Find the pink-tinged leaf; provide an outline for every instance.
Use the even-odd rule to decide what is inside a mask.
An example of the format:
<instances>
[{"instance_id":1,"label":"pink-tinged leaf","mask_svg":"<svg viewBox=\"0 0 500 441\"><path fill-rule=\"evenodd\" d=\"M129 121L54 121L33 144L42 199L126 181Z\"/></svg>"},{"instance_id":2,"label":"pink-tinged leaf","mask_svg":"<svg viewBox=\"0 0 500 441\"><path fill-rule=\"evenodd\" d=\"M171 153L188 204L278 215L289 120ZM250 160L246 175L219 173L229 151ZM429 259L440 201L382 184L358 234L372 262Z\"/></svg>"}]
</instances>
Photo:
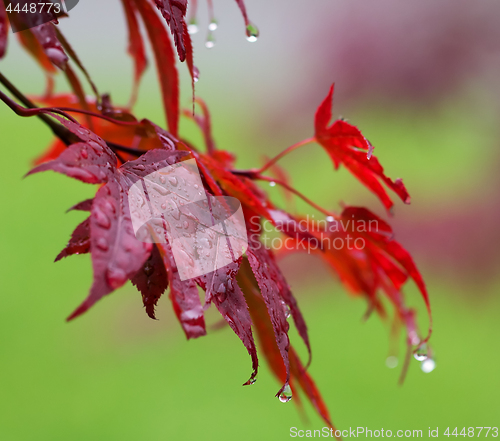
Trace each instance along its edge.
<instances>
[{"instance_id":1,"label":"pink-tinged leaf","mask_svg":"<svg viewBox=\"0 0 500 441\"><path fill-rule=\"evenodd\" d=\"M88 218L78 225L72 234L70 239L67 245L58 255L55 260L55 263L65 257L76 254L85 254L89 252L90 248L90 218Z\"/></svg>"},{"instance_id":2,"label":"pink-tinged leaf","mask_svg":"<svg viewBox=\"0 0 500 441\"><path fill-rule=\"evenodd\" d=\"M159 299L168 286L168 278L167 271L164 264L163 259L156 245L153 245L151 253L141 269L137 272L131 280L132 284L135 285L142 295L143 302L146 312L150 318L155 319L155 308Z\"/></svg>"},{"instance_id":3,"label":"pink-tinged leaf","mask_svg":"<svg viewBox=\"0 0 500 441\"><path fill-rule=\"evenodd\" d=\"M179 58L182 63L186 58L186 42L184 38L184 33L185 17L187 10L187 0L155 0L156 5L162 14L169 26L172 33Z\"/></svg>"},{"instance_id":4,"label":"pink-tinged leaf","mask_svg":"<svg viewBox=\"0 0 500 441\"><path fill-rule=\"evenodd\" d=\"M49 22L32 28L31 31L41 45L45 53L52 63L60 69L64 70L68 61L68 57L57 37L53 24Z\"/></svg>"},{"instance_id":5,"label":"pink-tinged leaf","mask_svg":"<svg viewBox=\"0 0 500 441\"><path fill-rule=\"evenodd\" d=\"M210 273L197 278L197 282L206 293L206 303L213 302L218 310L238 337L240 338L252 359L252 365L253 371L249 380L244 385L254 384L258 369L258 358L252 331L252 323L245 298L235 279L237 273L239 269L240 260Z\"/></svg>"},{"instance_id":6,"label":"pink-tinged leaf","mask_svg":"<svg viewBox=\"0 0 500 441\"><path fill-rule=\"evenodd\" d=\"M141 0L135 0L136 6L144 22L155 57L157 70L162 92L164 107L170 132L176 137L178 136L179 102L179 83L177 70L175 64L175 58L171 43L168 34L159 17L149 2Z\"/></svg>"},{"instance_id":7,"label":"pink-tinged leaf","mask_svg":"<svg viewBox=\"0 0 500 441\"><path fill-rule=\"evenodd\" d=\"M87 199L71 207L67 210L67 212L75 210L76 211L91 211L92 204L93 202L93 198L89 198L91 199Z\"/></svg>"},{"instance_id":8,"label":"pink-tinged leaf","mask_svg":"<svg viewBox=\"0 0 500 441\"><path fill-rule=\"evenodd\" d=\"M0 1L0 59L3 58L6 52L8 40L8 34L9 28L7 15L4 3Z\"/></svg>"},{"instance_id":9,"label":"pink-tinged leaf","mask_svg":"<svg viewBox=\"0 0 500 441\"><path fill-rule=\"evenodd\" d=\"M83 303L67 318L71 320L87 311L94 303L121 286L141 269L151 253L152 244L140 242L135 237L130 215L127 194L129 184L122 176L109 182L97 192L92 208L90 220L91 242L91 253L94 276L94 281L89 295Z\"/></svg>"},{"instance_id":10,"label":"pink-tinged leaf","mask_svg":"<svg viewBox=\"0 0 500 441\"><path fill-rule=\"evenodd\" d=\"M134 60L134 85L132 94L131 103L135 102L137 95L140 80L147 66L147 58L145 49L137 18L137 11L133 0L122 0L128 27L129 37L129 41L128 52Z\"/></svg>"},{"instance_id":11,"label":"pink-tinged leaf","mask_svg":"<svg viewBox=\"0 0 500 441\"><path fill-rule=\"evenodd\" d=\"M386 209L390 210L394 204L379 181L381 181L392 190L406 203L410 203L410 197L401 179L393 180L387 177L377 158L372 155L373 147L356 127L342 120L334 121L330 126L328 125L332 117L333 85L327 96L317 109L315 117L315 136L317 141L326 151L337 169L342 164L381 200Z\"/></svg>"},{"instance_id":12,"label":"pink-tinged leaf","mask_svg":"<svg viewBox=\"0 0 500 441\"><path fill-rule=\"evenodd\" d=\"M143 178L157 170L167 167L185 158L185 156L190 153L185 151L173 151L161 149L155 149L147 152L138 159L134 161L130 161L122 165L119 170L135 183L139 178Z\"/></svg>"},{"instance_id":13,"label":"pink-tinged leaf","mask_svg":"<svg viewBox=\"0 0 500 441\"><path fill-rule=\"evenodd\" d=\"M170 285L170 296L174 311L185 333L187 339L197 338L206 334L206 330L202 305L201 304L197 286L194 280L190 279L183 281L180 278L170 245L167 243L159 243L158 246L163 257L164 264L168 269L168 277Z\"/></svg>"},{"instance_id":14,"label":"pink-tinged leaf","mask_svg":"<svg viewBox=\"0 0 500 441\"><path fill-rule=\"evenodd\" d=\"M73 144L60 154L58 158L52 161L41 164L30 171L26 176L48 170L51 170L90 184L98 184L106 182L113 177L115 171L116 157L100 137L97 142L87 137L90 141Z\"/></svg>"}]
</instances>

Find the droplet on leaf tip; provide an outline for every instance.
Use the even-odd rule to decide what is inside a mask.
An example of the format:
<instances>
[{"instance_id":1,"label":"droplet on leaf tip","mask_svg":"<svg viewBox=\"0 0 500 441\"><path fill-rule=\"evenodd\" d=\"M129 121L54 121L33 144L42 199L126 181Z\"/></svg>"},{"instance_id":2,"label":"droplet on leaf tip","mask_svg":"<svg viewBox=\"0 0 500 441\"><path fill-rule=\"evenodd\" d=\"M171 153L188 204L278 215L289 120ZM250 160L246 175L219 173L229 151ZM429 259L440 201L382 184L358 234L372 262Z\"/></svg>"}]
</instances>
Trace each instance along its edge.
<instances>
[{"instance_id":1,"label":"droplet on leaf tip","mask_svg":"<svg viewBox=\"0 0 500 441\"><path fill-rule=\"evenodd\" d=\"M282 403L286 403L290 401L292 398L292 392L291 387L287 384L279 395L279 399Z\"/></svg>"},{"instance_id":2,"label":"droplet on leaf tip","mask_svg":"<svg viewBox=\"0 0 500 441\"><path fill-rule=\"evenodd\" d=\"M212 19L208 26L209 31L214 31L218 28L218 24L216 20L214 19Z\"/></svg>"},{"instance_id":3,"label":"droplet on leaf tip","mask_svg":"<svg viewBox=\"0 0 500 441\"><path fill-rule=\"evenodd\" d=\"M276 186L276 183L274 181L270 181L272 182L269 182L269 185L272 187Z\"/></svg>"},{"instance_id":4,"label":"droplet on leaf tip","mask_svg":"<svg viewBox=\"0 0 500 441\"><path fill-rule=\"evenodd\" d=\"M215 39L212 32L208 32L210 33L207 35L206 43L205 41L205 47L209 49L213 48L215 45Z\"/></svg>"},{"instance_id":5,"label":"droplet on leaf tip","mask_svg":"<svg viewBox=\"0 0 500 441\"><path fill-rule=\"evenodd\" d=\"M259 34L259 29L254 24L250 23L249 23L246 28L246 30L247 40L250 42L255 42L258 40Z\"/></svg>"},{"instance_id":6,"label":"droplet on leaf tip","mask_svg":"<svg viewBox=\"0 0 500 441\"><path fill-rule=\"evenodd\" d=\"M195 19L193 19L189 22L188 27L188 33L191 34L196 34L199 30L197 23Z\"/></svg>"}]
</instances>

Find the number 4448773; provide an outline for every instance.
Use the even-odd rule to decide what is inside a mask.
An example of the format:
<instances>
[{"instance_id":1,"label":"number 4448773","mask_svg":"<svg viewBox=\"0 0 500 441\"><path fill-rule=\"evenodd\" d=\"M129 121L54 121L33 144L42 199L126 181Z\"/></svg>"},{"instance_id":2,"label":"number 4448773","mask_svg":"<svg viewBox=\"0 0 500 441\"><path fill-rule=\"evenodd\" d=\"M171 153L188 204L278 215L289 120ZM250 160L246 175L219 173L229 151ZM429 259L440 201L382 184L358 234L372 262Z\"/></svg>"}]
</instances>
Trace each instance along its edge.
<instances>
[{"instance_id":1,"label":"number 4448773","mask_svg":"<svg viewBox=\"0 0 500 441\"><path fill-rule=\"evenodd\" d=\"M53 12L57 14L61 12L61 5L58 3L46 2L48 3L26 3L21 7L19 3L13 5L9 3L6 8L7 12L12 13L19 13L21 12L34 14L37 13L47 12L48 13Z\"/></svg>"},{"instance_id":2,"label":"number 4448773","mask_svg":"<svg viewBox=\"0 0 500 441\"><path fill-rule=\"evenodd\" d=\"M452 436L459 437L457 436L472 437L479 437L483 436L486 437L490 436L493 437L498 437L499 432L498 431L498 427L464 427L459 433L459 428L455 426L454 431L450 432L450 426L445 430L444 435L449 437Z\"/></svg>"}]
</instances>

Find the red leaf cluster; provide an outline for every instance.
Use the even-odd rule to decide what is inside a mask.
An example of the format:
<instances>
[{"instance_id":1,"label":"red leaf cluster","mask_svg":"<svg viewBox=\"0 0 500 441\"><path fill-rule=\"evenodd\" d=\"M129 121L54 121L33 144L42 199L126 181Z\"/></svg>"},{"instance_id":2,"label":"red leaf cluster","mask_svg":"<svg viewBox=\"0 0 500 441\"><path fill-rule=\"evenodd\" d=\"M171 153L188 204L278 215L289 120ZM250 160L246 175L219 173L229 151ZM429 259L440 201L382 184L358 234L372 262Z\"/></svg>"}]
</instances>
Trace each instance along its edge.
<instances>
[{"instance_id":1,"label":"red leaf cluster","mask_svg":"<svg viewBox=\"0 0 500 441\"><path fill-rule=\"evenodd\" d=\"M146 119L138 120L128 107L114 107L109 96L100 94L75 52L55 25L50 22L19 33L22 44L37 60L49 78L47 95L36 100L47 107L37 108L26 98L22 101L29 109L22 107L0 92L0 98L20 116L39 116L58 137L47 152L36 160L36 166L29 174L51 170L99 187L94 198L77 204L69 210L90 211L90 216L76 227L67 245L56 257L56 261L71 255L90 253L93 270L93 282L88 296L68 318L72 319L84 313L98 301L130 280L141 294L146 313L153 319L158 301L167 289L176 316L188 339L206 335L204 312L212 303L242 342L251 357L252 372L246 384L255 383L259 363L254 331L261 350L281 384L277 396L285 402L302 390L325 422L332 427L328 410L307 369L311 360L311 347L306 324L297 302L278 265L276 251L266 248L262 242L261 224L267 220L288 240L296 243L294 251L301 251L301 243L320 256L352 293L366 297L370 310L386 315L385 297L394 307L396 320L406 325L409 348L415 349L427 341L430 335L421 336L415 322L415 311L405 304L402 287L409 278L413 279L420 291L430 315L429 299L423 280L410 255L393 237L392 229L385 221L363 207L346 207L339 215L317 205L292 187L287 173L276 164L281 157L311 142L317 142L326 150L336 169L342 164L378 197L388 211L394 206L382 183L408 204L410 199L402 181L388 178L376 157L372 155L373 147L356 127L342 120L331 123L333 87L315 113L315 137L293 145L258 169L234 170L235 156L229 152L217 149L211 131L210 113L204 102L198 98L201 114L179 110L178 76L174 51L166 26L170 28L180 61L186 60L194 84L196 68L193 63L193 51L185 20L187 0L122 0L129 32L128 50L134 61L134 82L131 103L136 99L140 79L147 66L146 46L140 28L144 26L156 63L160 88L168 125L168 131ZM206 195L235 197L241 204L247 225L248 243L246 255L215 271L189 280L181 279L169 240L153 243L140 242L135 236L128 204L128 191L136 183L155 171L189 158L197 162ZM316 222L278 208L259 185L258 181L271 182L282 187L287 194L300 197L326 216L326 221ZM181 114L194 120L203 134L205 151L180 138L178 127ZM304 365L291 345L289 335L289 315L309 353L308 363ZM52 94L52 78L57 71L54 64L63 71L73 90L73 94L57 95ZM5 52L7 26L3 6L0 2L0 58ZM86 97L78 73L71 67L75 65L89 83L95 98ZM363 248L331 247L338 241L363 241ZM243 2L238 0L246 24L250 25ZM359 229L360 224L377 225L374 229ZM200 300L198 288L205 292L204 305ZM268 170L274 172L276 179L263 175Z\"/></svg>"}]
</instances>

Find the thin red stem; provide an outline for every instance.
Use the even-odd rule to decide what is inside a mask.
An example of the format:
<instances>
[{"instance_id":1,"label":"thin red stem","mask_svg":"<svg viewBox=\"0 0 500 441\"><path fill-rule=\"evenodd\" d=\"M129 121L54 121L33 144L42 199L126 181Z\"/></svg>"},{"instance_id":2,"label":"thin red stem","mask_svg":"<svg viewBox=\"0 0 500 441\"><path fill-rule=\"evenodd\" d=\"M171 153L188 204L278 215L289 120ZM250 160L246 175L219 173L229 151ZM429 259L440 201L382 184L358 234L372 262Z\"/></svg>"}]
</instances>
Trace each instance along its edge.
<instances>
[{"instance_id":1,"label":"thin red stem","mask_svg":"<svg viewBox=\"0 0 500 441\"><path fill-rule=\"evenodd\" d=\"M335 214L330 212L326 210L292 187L285 182L272 178L264 176L257 174L253 176L254 179L263 180L269 182L273 182L283 187L303 200L314 208L327 216L335 216Z\"/></svg>"}]
</instances>

